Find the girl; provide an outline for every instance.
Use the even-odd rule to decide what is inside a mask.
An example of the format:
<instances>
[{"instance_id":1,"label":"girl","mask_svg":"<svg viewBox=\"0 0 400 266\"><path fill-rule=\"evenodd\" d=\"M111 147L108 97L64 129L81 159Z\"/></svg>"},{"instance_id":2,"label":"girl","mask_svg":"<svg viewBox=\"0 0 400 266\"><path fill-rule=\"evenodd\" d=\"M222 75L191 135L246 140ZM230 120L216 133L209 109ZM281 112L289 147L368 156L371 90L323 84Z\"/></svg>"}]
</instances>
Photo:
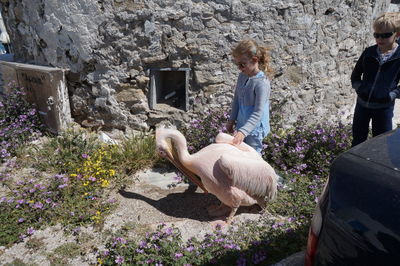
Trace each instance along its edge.
<instances>
[{"instance_id":1,"label":"girl","mask_svg":"<svg viewBox=\"0 0 400 266\"><path fill-rule=\"evenodd\" d=\"M269 61L268 50L266 47L258 45L256 41L252 40L243 40L236 47L232 49L232 53L235 63L241 71L238 77L229 121L226 126L228 133L234 133L233 145L240 145L243 141L252 147L261 154L262 146L262 142L264 138L270 131L269 118L269 109L270 83L265 73L270 73L271 71L268 65ZM236 130L233 130L234 126Z\"/></svg>"}]
</instances>

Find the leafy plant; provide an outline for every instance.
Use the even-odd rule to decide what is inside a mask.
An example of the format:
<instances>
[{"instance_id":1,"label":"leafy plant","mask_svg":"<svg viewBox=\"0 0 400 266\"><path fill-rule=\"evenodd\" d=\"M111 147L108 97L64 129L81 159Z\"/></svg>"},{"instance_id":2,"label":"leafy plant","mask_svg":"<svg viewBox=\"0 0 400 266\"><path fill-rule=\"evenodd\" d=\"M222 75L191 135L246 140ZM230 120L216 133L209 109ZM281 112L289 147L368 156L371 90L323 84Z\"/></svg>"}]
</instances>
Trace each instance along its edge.
<instances>
[{"instance_id":1,"label":"leafy plant","mask_svg":"<svg viewBox=\"0 0 400 266\"><path fill-rule=\"evenodd\" d=\"M110 150L112 159L111 164L113 165L117 165L121 175L129 175L133 174L139 170L152 166L155 162L159 159L156 153L155 143L155 139L154 135L147 135L142 133L140 134L131 136L120 143L117 148Z\"/></svg>"},{"instance_id":2,"label":"leafy plant","mask_svg":"<svg viewBox=\"0 0 400 266\"><path fill-rule=\"evenodd\" d=\"M28 103L24 98L26 94L22 88L11 88L9 94L5 95L0 95L0 162L15 155L18 149L20 149L24 144L37 138L42 135L44 128L36 109L34 105Z\"/></svg>"},{"instance_id":3,"label":"leafy plant","mask_svg":"<svg viewBox=\"0 0 400 266\"><path fill-rule=\"evenodd\" d=\"M89 154L99 148L101 144L98 139L98 137L94 134L82 129L72 127L62 132L59 136L50 137L41 145L36 146L29 150L25 159L29 160L24 164L30 164L35 168L41 171L49 171L55 173L67 173L73 169L74 169L84 161L84 157L81 155Z\"/></svg>"},{"instance_id":4,"label":"leafy plant","mask_svg":"<svg viewBox=\"0 0 400 266\"><path fill-rule=\"evenodd\" d=\"M190 153L194 153L198 151L202 148L214 142L215 138L219 132L223 132L226 131L225 126L228 119L228 113L221 109L216 109L205 113L203 118L199 119L195 119L190 122L188 126L182 128L182 133L186 138L188 145L188 149Z\"/></svg>"},{"instance_id":5,"label":"leafy plant","mask_svg":"<svg viewBox=\"0 0 400 266\"><path fill-rule=\"evenodd\" d=\"M290 129L276 128L268 136L264 141L264 148L262 153L265 160L271 164L277 169L284 172L307 175L312 177L317 176L327 176L331 162L341 153L351 147L350 138L351 129L350 125L344 125L341 123L324 122L317 124L306 125L304 118L299 118Z\"/></svg>"}]
</instances>

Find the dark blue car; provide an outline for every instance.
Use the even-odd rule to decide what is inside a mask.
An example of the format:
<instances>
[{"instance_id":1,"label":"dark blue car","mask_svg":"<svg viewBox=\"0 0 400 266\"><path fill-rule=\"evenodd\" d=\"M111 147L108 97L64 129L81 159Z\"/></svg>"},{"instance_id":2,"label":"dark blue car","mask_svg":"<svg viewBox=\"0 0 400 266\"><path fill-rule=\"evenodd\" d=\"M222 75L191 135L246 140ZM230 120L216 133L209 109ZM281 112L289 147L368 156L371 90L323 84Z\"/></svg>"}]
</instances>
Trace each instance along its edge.
<instances>
[{"instance_id":1,"label":"dark blue car","mask_svg":"<svg viewBox=\"0 0 400 266\"><path fill-rule=\"evenodd\" d=\"M339 156L331 166L329 179L317 205L309 233L306 255L306 266L317 265L400 265L400 129L396 129L360 144Z\"/></svg>"}]
</instances>

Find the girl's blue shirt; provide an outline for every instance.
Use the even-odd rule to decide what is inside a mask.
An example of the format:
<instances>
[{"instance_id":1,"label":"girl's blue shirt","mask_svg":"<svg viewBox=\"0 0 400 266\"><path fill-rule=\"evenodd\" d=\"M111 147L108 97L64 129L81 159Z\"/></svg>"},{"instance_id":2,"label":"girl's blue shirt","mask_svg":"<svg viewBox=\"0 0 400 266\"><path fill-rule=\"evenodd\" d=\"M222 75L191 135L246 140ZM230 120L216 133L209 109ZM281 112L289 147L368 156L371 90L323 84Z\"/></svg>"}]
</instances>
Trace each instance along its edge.
<instances>
[{"instance_id":1,"label":"girl's blue shirt","mask_svg":"<svg viewBox=\"0 0 400 266\"><path fill-rule=\"evenodd\" d=\"M254 76L250 77L241 72L238 78L233 101L232 104L232 108L230 116L230 120L236 121L236 128L246 136L251 135L256 137L262 139L270 132L269 115L269 98L271 89L269 81L263 72L261 71Z\"/></svg>"}]
</instances>

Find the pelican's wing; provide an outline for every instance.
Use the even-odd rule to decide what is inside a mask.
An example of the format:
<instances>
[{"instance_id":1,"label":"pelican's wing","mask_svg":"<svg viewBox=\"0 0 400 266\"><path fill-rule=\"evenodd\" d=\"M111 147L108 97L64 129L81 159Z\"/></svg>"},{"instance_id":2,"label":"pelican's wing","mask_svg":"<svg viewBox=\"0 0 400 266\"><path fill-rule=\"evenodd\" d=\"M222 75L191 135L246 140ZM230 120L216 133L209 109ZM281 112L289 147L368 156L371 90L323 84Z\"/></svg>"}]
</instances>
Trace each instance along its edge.
<instances>
[{"instance_id":1,"label":"pelican's wing","mask_svg":"<svg viewBox=\"0 0 400 266\"><path fill-rule=\"evenodd\" d=\"M252 196L267 197L271 199L275 198L277 189L277 177L273 168L268 163L261 159L257 158L250 158L240 157L229 154L223 154L217 162L226 175L231 179L234 186L244 191Z\"/></svg>"}]
</instances>

